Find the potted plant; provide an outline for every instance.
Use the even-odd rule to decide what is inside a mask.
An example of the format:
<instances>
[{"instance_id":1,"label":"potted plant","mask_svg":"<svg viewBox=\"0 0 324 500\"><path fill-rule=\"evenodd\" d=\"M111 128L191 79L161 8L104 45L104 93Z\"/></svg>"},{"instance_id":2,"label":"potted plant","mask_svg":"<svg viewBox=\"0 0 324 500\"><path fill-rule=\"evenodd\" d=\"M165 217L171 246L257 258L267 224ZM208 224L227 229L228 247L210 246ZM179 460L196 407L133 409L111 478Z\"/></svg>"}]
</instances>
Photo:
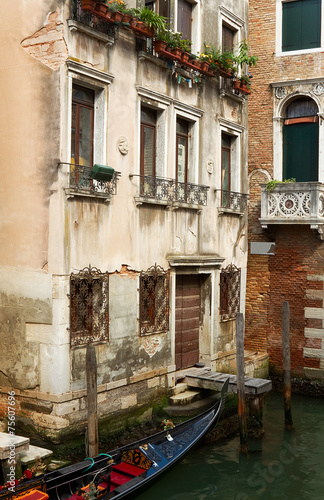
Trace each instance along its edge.
<instances>
[{"instance_id":1,"label":"potted plant","mask_svg":"<svg viewBox=\"0 0 324 500\"><path fill-rule=\"evenodd\" d=\"M87 11L93 12L95 8L97 1L98 0L81 0L81 6L82 10Z\"/></svg>"},{"instance_id":2,"label":"potted plant","mask_svg":"<svg viewBox=\"0 0 324 500\"><path fill-rule=\"evenodd\" d=\"M155 32L164 31L167 29L167 23L166 18L160 15L156 12L152 10L147 7L145 7L141 9L140 8L138 16L141 21L143 21L146 26Z\"/></svg>"},{"instance_id":3,"label":"potted plant","mask_svg":"<svg viewBox=\"0 0 324 500\"><path fill-rule=\"evenodd\" d=\"M184 62L188 62L190 57L192 41L188 39L181 39L180 42L180 49L182 50L181 59Z\"/></svg>"},{"instance_id":4,"label":"potted plant","mask_svg":"<svg viewBox=\"0 0 324 500\"><path fill-rule=\"evenodd\" d=\"M180 42L182 38L182 33L180 32L173 32L175 33L170 32L170 40L168 41L168 45L172 53L175 58L176 59L180 60L181 58L182 49L180 47Z\"/></svg>"},{"instance_id":5,"label":"potted plant","mask_svg":"<svg viewBox=\"0 0 324 500\"><path fill-rule=\"evenodd\" d=\"M109 0L107 4L108 8L108 9L111 13L111 19L116 22L121 22L123 18L123 14L127 11L126 3L122 0Z\"/></svg>"}]
</instances>

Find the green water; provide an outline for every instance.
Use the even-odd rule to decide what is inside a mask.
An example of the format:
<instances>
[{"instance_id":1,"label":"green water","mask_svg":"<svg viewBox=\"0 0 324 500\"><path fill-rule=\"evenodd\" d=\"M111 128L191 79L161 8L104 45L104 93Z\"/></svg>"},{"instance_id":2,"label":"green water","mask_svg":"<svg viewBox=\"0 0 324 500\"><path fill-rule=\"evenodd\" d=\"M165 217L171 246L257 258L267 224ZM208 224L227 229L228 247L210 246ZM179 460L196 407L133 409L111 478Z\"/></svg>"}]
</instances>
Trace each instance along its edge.
<instances>
[{"instance_id":1,"label":"green water","mask_svg":"<svg viewBox=\"0 0 324 500\"><path fill-rule=\"evenodd\" d=\"M266 397L264 411L264 425L265 433L263 437L250 443L250 451L247 456L240 454L239 438L235 437L225 442L201 446L193 451L158 482L143 494L137 500L266 500L270 499L283 500L289 499L300 500L324 500L324 399L316 399L297 396L293 397L293 414L294 432L285 432L282 394L270 394Z\"/></svg>"}]
</instances>

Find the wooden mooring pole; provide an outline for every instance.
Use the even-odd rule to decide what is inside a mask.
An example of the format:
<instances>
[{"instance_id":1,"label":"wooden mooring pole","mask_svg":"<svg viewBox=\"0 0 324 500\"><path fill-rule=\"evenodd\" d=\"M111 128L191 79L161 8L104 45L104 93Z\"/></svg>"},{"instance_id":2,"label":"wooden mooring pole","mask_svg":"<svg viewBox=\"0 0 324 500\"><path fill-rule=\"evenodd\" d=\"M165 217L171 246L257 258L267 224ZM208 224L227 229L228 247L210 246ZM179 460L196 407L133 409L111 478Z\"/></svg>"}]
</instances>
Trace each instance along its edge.
<instances>
[{"instance_id":1,"label":"wooden mooring pole","mask_svg":"<svg viewBox=\"0 0 324 500\"><path fill-rule=\"evenodd\" d=\"M293 427L292 415L291 406L291 373L290 350L289 336L290 332L290 314L289 301L284 301L282 309L282 345L283 367L284 398L285 426L286 429L291 430Z\"/></svg>"},{"instance_id":2,"label":"wooden mooring pole","mask_svg":"<svg viewBox=\"0 0 324 500\"><path fill-rule=\"evenodd\" d=\"M87 453L90 458L98 455L98 426L97 403L97 364L95 348L93 345L88 345L86 352L86 367L87 389L87 410L88 418L87 441Z\"/></svg>"},{"instance_id":3,"label":"wooden mooring pole","mask_svg":"<svg viewBox=\"0 0 324 500\"><path fill-rule=\"evenodd\" d=\"M236 317L236 350L237 372L237 384L238 406L239 427L240 433L240 438L241 450L244 454L248 452L248 447L247 426L246 417L245 394L244 369L244 318L242 313L238 313Z\"/></svg>"}]
</instances>

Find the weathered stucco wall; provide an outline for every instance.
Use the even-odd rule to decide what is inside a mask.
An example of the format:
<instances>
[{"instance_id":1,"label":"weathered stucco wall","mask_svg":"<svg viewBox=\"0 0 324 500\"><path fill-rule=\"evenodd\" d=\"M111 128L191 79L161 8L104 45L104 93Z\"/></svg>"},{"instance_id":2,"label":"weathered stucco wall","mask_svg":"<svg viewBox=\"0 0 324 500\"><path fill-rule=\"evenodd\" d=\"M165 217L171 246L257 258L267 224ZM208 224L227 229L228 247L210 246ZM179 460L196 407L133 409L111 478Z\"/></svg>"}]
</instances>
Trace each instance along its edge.
<instances>
[{"instance_id":1,"label":"weathered stucco wall","mask_svg":"<svg viewBox=\"0 0 324 500\"><path fill-rule=\"evenodd\" d=\"M85 419L85 346L70 348L70 275L90 265L109 273L109 342L96 346L98 369L99 410L101 415L145 403L146 397L174 383L175 291L176 275L184 272L181 266L172 270L170 297L170 331L161 334L139 337L139 273L156 263L169 270L170 256L198 258L198 264L189 265L185 273L204 273L200 321L200 356L213 367L219 351L232 348L235 337L234 321L222 325L219 320L219 269L231 263L241 268L244 277L246 268L246 219L229 213L219 215L221 179L221 131L229 130L237 137L235 153L236 165L235 190L246 194L247 142L247 102L240 97L223 93L219 78L202 78L191 87L163 62L136 50L136 40L133 33L121 28L115 40L96 34L96 30L86 33L75 23L70 23L70 2L33 0L27 3L21 0L7 7L2 25L4 40L1 61L1 88L5 97L5 117L0 124L3 140L2 184L0 188L2 229L0 236L0 264L4 278L1 282L0 341L5 347L0 355L1 383L4 391L13 386L17 389L23 418L40 429L49 429L53 435L71 424L78 424ZM196 208L170 207L138 203L140 143L140 103L157 108L161 118L157 128L161 131L157 170L162 177L175 179L176 117L180 115L191 123L189 181L196 184L208 186L207 206ZM117 193L107 202L101 199L69 195L71 151L71 100L73 83L83 84L96 91L95 115L94 161L111 166L121 174L117 184ZM202 2L195 27L196 44L203 50L203 40L221 46L221 22L219 16L219 2ZM242 21L241 38L246 36L246 3L226 0L222 10L235 12L234 18ZM118 140L125 136L129 147L126 155L118 149ZM244 278L240 305L244 309ZM211 258L218 260L216 264L208 265Z\"/></svg>"}]
</instances>

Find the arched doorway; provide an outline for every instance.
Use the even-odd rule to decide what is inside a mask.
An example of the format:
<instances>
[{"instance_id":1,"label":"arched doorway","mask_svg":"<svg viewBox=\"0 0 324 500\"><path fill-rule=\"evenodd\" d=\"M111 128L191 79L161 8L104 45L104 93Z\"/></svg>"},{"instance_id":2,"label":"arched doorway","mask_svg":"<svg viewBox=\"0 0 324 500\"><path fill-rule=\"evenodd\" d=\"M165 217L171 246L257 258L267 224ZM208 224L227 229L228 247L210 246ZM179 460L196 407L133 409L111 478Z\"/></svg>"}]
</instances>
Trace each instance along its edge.
<instances>
[{"instance_id":1,"label":"arched doorway","mask_svg":"<svg viewBox=\"0 0 324 500\"><path fill-rule=\"evenodd\" d=\"M283 180L293 178L298 182L303 182L318 181L318 176L319 137L319 129L318 108L316 103L311 98L304 97L291 100L286 109L283 130Z\"/></svg>"}]
</instances>

